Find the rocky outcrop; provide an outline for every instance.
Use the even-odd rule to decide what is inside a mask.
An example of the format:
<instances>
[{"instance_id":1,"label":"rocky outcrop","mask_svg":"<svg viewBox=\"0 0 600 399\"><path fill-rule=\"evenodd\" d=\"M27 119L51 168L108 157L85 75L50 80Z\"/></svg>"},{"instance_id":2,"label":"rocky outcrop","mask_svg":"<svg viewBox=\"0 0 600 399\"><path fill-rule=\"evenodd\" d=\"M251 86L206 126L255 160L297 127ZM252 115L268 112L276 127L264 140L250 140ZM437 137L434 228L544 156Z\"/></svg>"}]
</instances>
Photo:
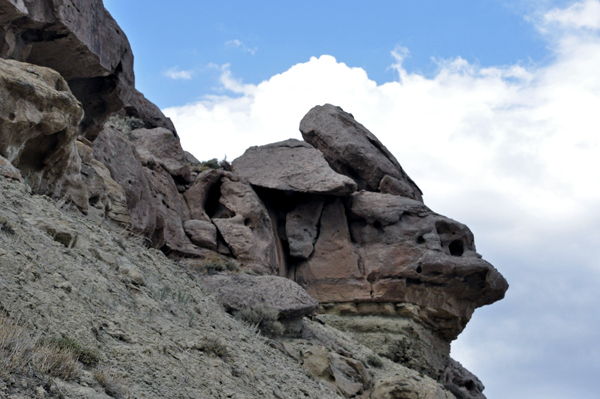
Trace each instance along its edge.
<instances>
[{"instance_id":1,"label":"rocky outcrop","mask_svg":"<svg viewBox=\"0 0 600 399\"><path fill-rule=\"evenodd\" d=\"M138 129L134 130L129 134L129 138L136 148L144 165L153 164L158 164L172 176L174 180L182 184L186 184L190 182L190 167L185 159L185 155L180 143L179 138L175 136L173 132L161 127L151 129Z\"/></svg>"},{"instance_id":2,"label":"rocky outcrop","mask_svg":"<svg viewBox=\"0 0 600 399\"><path fill-rule=\"evenodd\" d=\"M146 129L163 128L172 131L176 138L177 136L176 128L170 118L166 117L162 111L155 104L150 101L139 91L135 90L129 101L121 112L124 116L135 117L142 121Z\"/></svg>"},{"instance_id":3,"label":"rocky outcrop","mask_svg":"<svg viewBox=\"0 0 600 399\"><path fill-rule=\"evenodd\" d=\"M361 124L355 121L352 115L343 111L340 107L327 104L323 106L316 106L303 118L300 124L300 130L304 139L310 144L322 152L326 159L334 170L354 179L360 189L371 191L379 191L383 179L389 176L383 183L384 192L394 191L401 195L422 201L422 192L403 170L397 160L377 138ZM394 186L393 190L387 187Z\"/></svg>"},{"instance_id":4,"label":"rocky outcrop","mask_svg":"<svg viewBox=\"0 0 600 399\"><path fill-rule=\"evenodd\" d=\"M81 163L75 140L83 113L81 106L77 100L71 93L64 79L56 72L50 69L10 60L0 60L0 147L0 156L4 157L26 177L34 192L57 197L65 197L86 213L88 205L88 194L81 177Z\"/></svg>"},{"instance_id":5,"label":"rocky outcrop","mask_svg":"<svg viewBox=\"0 0 600 399\"><path fill-rule=\"evenodd\" d=\"M333 171L326 162L322 153L306 143L295 139L290 139L285 141L258 147L251 147L240 157L235 160L232 165L234 171L249 181L252 185L272 189L319 194L342 195L350 194L356 190L356 185L352 180Z\"/></svg>"},{"instance_id":6,"label":"rocky outcrop","mask_svg":"<svg viewBox=\"0 0 600 399\"><path fill-rule=\"evenodd\" d=\"M153 236L156 229L157 210L154 205L154 198L149 180L144 172L140 157L132 143L119 131L110 127L105 127L93 143L94 158L101 162L110 172L111 176L124 190L127 200L127 206L131 213L132 225L134 229L149 237Z\"/></svg>"},{"instance_id":7,"label":"rocky outcrop","mask_svg":"<svg viewBox=\"0 0 600 399\"><path fill-rule=\"evenodd\" d=\"M87 138L94 138L100 131L109 115L129 103L134 91L133 56L126 36L105 8L101 0L0 0L0 23L0 57L22 61L51 68L59 72L66 80L72 92L83 105L85 116L81 125L81 131Z\"/></svg>"}]
</instances>

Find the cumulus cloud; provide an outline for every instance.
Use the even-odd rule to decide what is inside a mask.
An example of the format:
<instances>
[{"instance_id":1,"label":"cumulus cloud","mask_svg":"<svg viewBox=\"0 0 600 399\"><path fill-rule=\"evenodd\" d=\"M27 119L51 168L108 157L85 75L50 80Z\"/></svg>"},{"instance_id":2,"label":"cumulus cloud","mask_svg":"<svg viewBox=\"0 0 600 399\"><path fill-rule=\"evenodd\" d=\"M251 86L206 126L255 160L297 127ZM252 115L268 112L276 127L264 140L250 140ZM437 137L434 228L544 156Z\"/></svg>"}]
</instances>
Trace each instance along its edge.
<instances>
[{"instance_id":1,"label":"cumulus cloud","mask_svg":"<svg viewBox=\"0 0 600 399\"><path fill-rule=\"evenodd\" d=\"M302 117L313 105L331 103L342 107L379 137L423 190L425 201L431 208L469 225L475 231L479 251L505 274L512 286L505 301L477 311L465 332L453 346L453 354L486 382L488 397L557 399L567 397L590 398L597 396L600 349L596 339L600 321L591 321L600 301L597 287L600 282L600 229L600 65L600 0L589 0L548 12L534 23L544 33L555 56L550 64L482 67L459 58L437 60L438 72L431 78L407 71L402 65L410 51L400 46L391 51L391 67L397 71L397 81L377 85L362 68L353 68L328 55L313 58L254 86L235 78L228 66L222 67L221 82L225 95L205 97L201 102L164 110L176 122L183 146L201 160L227 155L230 160L242 154L247 147L301 136L297 128ZM559 379L578 382L560 386Z\"/></svg>"},{"instance_id":2,"label":"cumulus cloud","mask_svg":"<svg viewBox=\"0 0 600 399\"><path fill-rule=\"evenodd\" d=\"M257 51L258 51L258 47L250 48L244 44L244 43L237 39L236 39L225 42L227 43L224 44L228 47L234 48L238 48L245 52L247 52L254 56Z\"/></svg>"},{"instance_id":3,"label":"cumulus cloud","mask_svg":"<svg viewBox=\"0 0 600 399\"><path fill-rule=\"evenodd\" d=\"M188 80L192 79L194 71L192 70L182 70L178 68L180 67L172 67L165 71L163 74L168 77L174 80Z\"/></svg>"}]
</instances>

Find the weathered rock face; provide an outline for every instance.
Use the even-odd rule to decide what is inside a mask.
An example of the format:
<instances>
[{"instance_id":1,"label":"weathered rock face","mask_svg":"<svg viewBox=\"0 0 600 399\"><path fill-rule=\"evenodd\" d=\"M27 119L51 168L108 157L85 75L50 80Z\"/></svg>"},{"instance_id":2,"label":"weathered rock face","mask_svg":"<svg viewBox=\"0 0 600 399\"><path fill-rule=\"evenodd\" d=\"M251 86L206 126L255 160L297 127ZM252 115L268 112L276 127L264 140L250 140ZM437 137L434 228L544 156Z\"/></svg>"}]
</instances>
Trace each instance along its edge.
<instances>
[{"instance_id":1,"label":"weathered rock face","mask_svg":"<svg viewBox=\"0 0 600 399\"><path fill-rule=\"evenodd\" d=\"M77 151L75 139L78 133L78 126L83 114L80 104L72 94L63 78L53 70L15 61L0 59L0 147L0 155L4 157L27 177L34 191L56 197L65 197L74 203L83 211L87 211L88 201L87 191L80 176L81 161Z\"/></svg>"},{"instance_id":2,"label":"weathered rock face","mask_svg":"<svg viewBox=\"0 0 600 399\"><path fill-rule=\"evenodd\" d=\"M125 106L122 112L127 116L131 116L142 120L146 129L153 129L159 127L169 130L178 138L176 129L170 118L166 117L158 107L150 101L139 91L135 90L129 101Z\"/></svg>"},{"instance_id":3,"label":"weathered rock face","mask_svg":"<svg viewBox=\"0 0 600 399\"><path fill-rule=\"evenodd\" d=\"M151 129L138 129L131 132L129 137L135 146L141 158L144 165L151 164L158 164L164 169L177 181L181 182L182 184L189 183L191 170L185 158L185 155L178 138L173 132L161 127Z\"/></svg>"},{"instance_id":4,"label":"weathered rock face","mask_svg":"<svg viewBox=\"0 0 600 399\"><path fill-rule=\"evenodd\" d=\"M327 104L323 106L316 106L301 120L300 127L303 138L311 145L323 152L325 158L336 172L352 177L361 189L372 191L379 191L382 180L388 176L383 185L384 192L389 192L422 201L422 192L403 170L397 160L377 138L361 124L355 121L352 115L343 111L340 107Z\"/></svg>"},{"instance_id":5,"label":"weathered rock face","mask_svg":"<svg viewBox=\"0 0 600 399\"><path fill-rule=\"evenodd\" d=\"M247 179L253 185L261 187L286 191L302 192L320 194L343 195L350 194L356 190L356 184L350 179L333 171L326 162L322 153L306 143L295 139L290 139L285 141L258 147L251 147L240 157L235 160L232 165L235 172Z\"/></svg>"},{"instance_id":6,"label":"weathered rock face","mask_svg":"<svg viewBox=\"0 0 600 399\"><path fill-rule=\"evenodd\" d=\"M154 205L154 199L149 180L143 170L141 160L133 144L127 140L121 132L110 127L106 127L98 136L93 144L94 157L104 165L110 172L112 177L123 189L127 198L127 206L131 213L133 228L151 238L156 229L157 211Z\"/></svg>"},{"instance_id":7,"label":"weathered rock face","mask_svg":"<svg viewBox=\"0 0 600 399\"><path fill-rule=\"evenodd\" d=\"M94 138L100 131L106 119L110 114L119 110L130 101L134 88L133 57L128 40L112 17L105 9L101 0L0 0L0 23L0 57L13 59L51 68L59 72L67 81L72 92L83 105L85 117L81 125L81 132L89 138Z\"/></svg>"}]
</instances>

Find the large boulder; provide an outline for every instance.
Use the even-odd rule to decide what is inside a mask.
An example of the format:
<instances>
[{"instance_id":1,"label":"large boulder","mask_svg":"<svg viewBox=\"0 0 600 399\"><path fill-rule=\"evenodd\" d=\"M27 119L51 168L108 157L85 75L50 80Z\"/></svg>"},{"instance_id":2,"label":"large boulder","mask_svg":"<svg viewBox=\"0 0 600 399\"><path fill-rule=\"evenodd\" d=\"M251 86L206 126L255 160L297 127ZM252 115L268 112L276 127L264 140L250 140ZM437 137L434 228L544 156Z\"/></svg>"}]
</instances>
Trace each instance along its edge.
<instances>
[{"instance_id":1,"label":"large boulder","mask_svg":"<svg viewBox=\"0 0 600 399\"><path fill-rule=\"evenodd\" d=\"M133 228L148 237L153 236L157 223L157 210L154 204L153 192L148 178L144 172L140 157L135 147L119 130L106 126L93 143L94 157L104 165L110 172L112 178L123 188L126 195L128 208L131 212L132 224Z\"/></svg>"},{"instance_id":2,"label":"large boulder","mask_svg":"<svg viewBox=\"0 0 600 399\"><path fill-rule=\"evenodd\" d=\"M171 119L165 116L163 112L154 104L150 101L140 92L135 90L129 101L125 106L122 112L124 116L134 117L139 119L143 122L145 129L151 129L159 127L169 130L178 138L176 129Z\"/></svg>"},{"instance_id":3,"label":"large boulder","mask_svg":"<svg viewBox=\"0 0 600 399\"><path fill-rule=\"evenodd\" d=\"M104 123L110 114L119 110L129 103L134 91L133 55L127 37L103 5L102 0L0 0L0 58L13 59L51 68L59 72L67 81L71 90L83 105L85 116L81 125L81 132L89 138L94 138L102 129Z\"/></svg>"},{"instance_id":4,"label":"large boulder","mask_svg":"<svg viewBox=\"0 0 600 399\"><path fill-rule=\"evenodd\" d=\"M371 191L382 191L403 196L422 201L422 192L404 171L397 160L382 143L378 140L376 136L355 120L351 114L345 112L339 107L326 104L322 106L316 106L307 113L300 123L300 130L304 139L324 154L325 158L336 172L353 178L361 189Z\"/></svg>"},{"instance_id":5,"label":"large boulder","mask_svg":"<svg viewBox=\"0 0 600 399\"><path fill-rule=\"evenodd\" d=\"M345 195L356 191L356 184L348 177L338 174L330 168L322 153L307 143L294 139L284 141L267 145L251 147L240 157L233 161L233 170L248 180L252 185L279 190L320 194Z\"/></svg>"},{"instance_id":6,"label":"large boulder","mask_svg":"<svg viewBox=\"0 0 600 399\"><path fill-rule=\"evenodd\" d=\"M190 175L191 171L186 159L178 137L171 131L162 127L158 127L153 129L138 129L134 130L129 134L129 138L135 146L144 164L154 163L159 164L178 182L184 184L190 182Z\"/></svg>"},{"instance_id":7,"label":"large boulder","mask_svg":"<svg viewBox=\"0 0 600 399\"><path fill-rule=\"evenodd\" d=\"M58 73L50 69L10 60L0 60L0 156L4 157L21 172L35 192L57 197L66 197L86 213L88 205L88 193L80 175L81 160L77 151L76 139L83 112L80 104L70 91L66 82Z\"/></svg>"},{"instance_id":8,"label":"large boulder","mask_svg":"<svg viewBox=\"0 0 600 399\"><path fill-rule=\"evenodd\" d=\"M275 276L254 276L243 273L233 275L227 274L220 274L202 277L201 283L207 292L213 294L223 305L227 311L233 311L262 306L276 310L279 318L295 319L312 313L318 308L318 302L309 296L304 289L294 282L286 278Z\"/></svg>"}]
</instances>

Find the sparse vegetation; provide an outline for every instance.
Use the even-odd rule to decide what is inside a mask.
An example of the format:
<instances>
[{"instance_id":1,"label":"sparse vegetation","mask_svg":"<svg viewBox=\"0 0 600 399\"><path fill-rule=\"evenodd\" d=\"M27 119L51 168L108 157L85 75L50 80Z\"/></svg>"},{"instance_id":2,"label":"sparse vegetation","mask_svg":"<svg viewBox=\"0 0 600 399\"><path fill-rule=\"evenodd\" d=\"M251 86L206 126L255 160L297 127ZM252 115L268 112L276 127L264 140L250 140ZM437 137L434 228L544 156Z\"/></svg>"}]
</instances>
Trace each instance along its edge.
<instances>
[{"instance_id":1,"label":"sparse vegetation","mask_svg":"<svg viewBox=\"0 0 600 399\"><path fill-rule=\"evenodd\" d=\"M102 386L106 394L114 398L119 399L124 399L129 396L128 391L125 387L124 379L121 375L116 372L112 370L103 369L99 369L94 371L94 377L98 383Z\"/></svg>"},{"instance_id":2,"label":"sparse vegetation","mask_svg":"<svg viewBox=\"0 0 600 399\"><path fill-rule=\"evenodd\" d=\"M145 126L144 122L138 118L131 116L124 117L117 115L113 115L108 119L107 124L120 131L128 137L132 131L137 129L144 128Z\"/></svg>"},{"instance_id":3,"label":"sparse vegetation","mask_svg":"<svg viewBox=\"0 0 600 399\"><path fill-rule=\"evenodd\" d=\"M278 320L278 313L275 309L262 305L254 307L250 307L233 312L234 317L239 320L246 323L255 328L265 335L272 336L282 335L284 332L284 327Z\"/></svg>"},{"instance_id":4,"label":"sparse vegetation","mask_svg":"<svg viewBox=\"0 0 600 399\"><path fill-rule=\"evenodd\" d=\"M378 356L374 354L370 354L366 356L365 362L370 366L376 368L382 368L384 365L382 359Z\"/></svg>"},{"instance_id":5,"label":"sparse vegetation","mask_svg":"<svg viewBox=\"0 0 600 399\"><path fill-rule=\"evenodd\" d=\"M41 340L40 342L45 345L53 345L62 350L68 350L74 353L74 354L80 362L87 366L94 367L99 364L99 355L97 351L86 347L81 346L78 342L73 339L66 337L61 338L46 338Z\"/></svg>"},{"instance_id":6,"label":"sparse vegetation","mask_svg":"<svg viewBox=\"0 0 600 399\"><path fill-rule=\"evenodd\" d=\"M216 158L211 159L206 161L201 161L200 163L190 164L191 170L194 172L201 173L207 170L212 169L223 169L227 171L231 171L231 164L227 160L226 156L220 161Z\"/></svg>"},{"instance_id":7,"label":"sparse vegetation","mask_svg":"<svg viewBox=\"0 0 600 399\"><path fill-rule=\"evenodd\" d=\"M192 265L191 271L208 274L213 274L224 271L235 272L240 271L241 267L238 261L233 259L221 256L215 255L211 257L198 264L196 263Z\"/></svg>"},{"instance_id":8,"label":"sparse vegetation","mask_svg":"<svg viewBox=\"0 0 600 399\"><path fill-rule=\"evenodd\" d=\"M41 341L37 342L32 338L28 330L7 318L0 318L0 377L4 377L10 374L31 371L48 376L69 380L76 378L80 373L80 368L77 361L77 355L72 349L59 347L53 343Z\"/></svg>"},{"instance_id":9,"label":"sparse vegetation","mask_svg":"<svg viewBox=\"0 0 600 399\"><path fill-rule=\"evenodd\" d=\"M229 357L229 353L226 346L223 342L221 338L212 336L207 337L199 344L198 349L206 353L210 353L224 360L225 360Z\"/></svg>"},{"instance_id":10,"label":"sparse vegetation","mask_svg":"<svg viewBox=\"0 0 600 399\"><path fill-rule=\"evenodd\" d=\"M15 233L13 226L9 220L2 216L0 216L0 231L1 231L9 235L14 235Z\"/></svg>"}]
</instances>

